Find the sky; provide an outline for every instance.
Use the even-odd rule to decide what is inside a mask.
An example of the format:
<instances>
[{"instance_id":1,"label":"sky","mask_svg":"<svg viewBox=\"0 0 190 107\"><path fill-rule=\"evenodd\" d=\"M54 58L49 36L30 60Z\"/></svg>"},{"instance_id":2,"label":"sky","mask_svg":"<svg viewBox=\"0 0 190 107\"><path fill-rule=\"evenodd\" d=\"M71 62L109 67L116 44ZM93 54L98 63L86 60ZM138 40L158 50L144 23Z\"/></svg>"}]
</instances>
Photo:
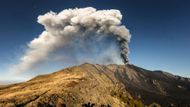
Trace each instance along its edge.
<instances>
[{"instance_id":1,"label":"sky","mask_svg":"<svg viewBox=\"0 0 190 107\"><path fill-rule=\"evenodd\" d=\"M120 10L123 15L123 24L129 29L132 36L131 41L129 45L130 49L129 59L131 64L133 64L149 70L161 70L169 72L176 75L182 75L180 76L190 77L190 19L190 0L27 0L0 0L0 14L1 12L0 21L0 79L6 79L8 80L13 77L5 77L11 64L19 62L17 61L23 51L26 47L26 44L36 37L44 30L43 26L37 23L37 17L46 13L50 11L59 12L65 9L79 7L93 7L97 9L116 9ZM49 71L53 71L58 68L52 67Z\"/></svg>"}]
</instances>

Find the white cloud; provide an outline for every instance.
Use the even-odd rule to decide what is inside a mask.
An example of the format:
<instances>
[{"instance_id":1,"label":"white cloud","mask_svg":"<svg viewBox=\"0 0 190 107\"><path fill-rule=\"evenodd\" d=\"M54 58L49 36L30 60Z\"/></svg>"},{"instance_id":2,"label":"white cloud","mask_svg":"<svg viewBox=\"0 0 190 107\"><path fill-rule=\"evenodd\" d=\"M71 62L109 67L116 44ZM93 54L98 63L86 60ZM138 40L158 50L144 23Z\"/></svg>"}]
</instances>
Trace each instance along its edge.
<instances>
[{"instance_id":1,"label":"white cloud","mask_svg":"<svg viewBox=\"0 0 190 107\"><path fill-rule=\"evenodd\" d=\"M19 63L11 68L11 72L17 73L21 73L25 71L29 71L38 64L46 60L55 58L62 57L64 63L71 62L74 64L85 62L83 61L95 63L121 63L120 53L125 62L127 62L128 48L128 43L130 40L130 34L128 30L125 26L121 25L122 16L119 10L112 9L110 10L97 10L91 7L86 7L88 8L84 8L68 9L64 10L59 13L49 12L45 14L38 17L38 23L42 24L45 29L38 38L34 38L28 45L28 48L25 53L21 58ZM87 56L82 56L82 52L86 52L83 54ZM101 52L96 52L98 50ZM73 60L75 61L68 61ZM51 58L48 57L51 56Z\"/></svg>"}]
</instances>

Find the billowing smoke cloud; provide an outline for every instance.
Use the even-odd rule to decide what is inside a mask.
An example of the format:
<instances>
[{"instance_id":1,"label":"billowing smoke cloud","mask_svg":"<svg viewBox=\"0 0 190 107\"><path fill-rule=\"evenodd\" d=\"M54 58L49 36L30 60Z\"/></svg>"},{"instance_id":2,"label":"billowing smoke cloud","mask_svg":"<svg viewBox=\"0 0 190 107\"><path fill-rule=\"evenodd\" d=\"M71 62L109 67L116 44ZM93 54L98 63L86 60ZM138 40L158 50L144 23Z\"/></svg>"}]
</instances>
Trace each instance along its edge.
<instances>
[{"instance_id":1,"label":"billowing smoke cloud","mask_svg":"<svg viewBox=\"0 0 190 107\"><path fill-rule=\"evenodd\" d=\"M97 10L91 7L86 7L88 8L84 8L68 9L64 10L59 13L49 12L45 14L38 17L38 22L44 26L45 30L40 34L38 38L33 39L29 44L28 42L28 48L25 53L21 58L18 64L11 68L11 71L15 72L19 72L28 71L35 67L37 65L44 61L53 60L60 60L64 63L77 64L86 62L95 63L105 64L112 63L122 63L122 59L125 64L129 63L128 62L128 44L130 40L130 35L128 29L123 25L121 25L122 16L119 10L112 9L110 10Z\"/></svg>"}]
</instances>

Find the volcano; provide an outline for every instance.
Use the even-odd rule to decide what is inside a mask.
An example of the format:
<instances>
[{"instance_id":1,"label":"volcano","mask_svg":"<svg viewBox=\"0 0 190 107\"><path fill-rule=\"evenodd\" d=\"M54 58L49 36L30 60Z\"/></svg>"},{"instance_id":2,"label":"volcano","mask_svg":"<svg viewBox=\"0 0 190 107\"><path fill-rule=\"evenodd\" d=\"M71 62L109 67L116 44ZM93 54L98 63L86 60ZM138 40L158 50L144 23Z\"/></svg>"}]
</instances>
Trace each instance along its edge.
<instances>
[{"instance_id":1,"label":"volcano","mask_svg":"<svg viewBox=\"0 0 190 107\"><path fill-rule=\"evenodd\" d=\"M0 87L0 107L83 107L145 107L143 106L158 107L162 106L165 107L171 106L186 107L190 107L190 79L178 76L162 71L151 71L138 67L134 65L118 65L114 64L106 65L92 64L86 63L81 65L70 67L50 74L42 75L38 76L28 81L20 83Z\"/></svg>"}]
</instances>

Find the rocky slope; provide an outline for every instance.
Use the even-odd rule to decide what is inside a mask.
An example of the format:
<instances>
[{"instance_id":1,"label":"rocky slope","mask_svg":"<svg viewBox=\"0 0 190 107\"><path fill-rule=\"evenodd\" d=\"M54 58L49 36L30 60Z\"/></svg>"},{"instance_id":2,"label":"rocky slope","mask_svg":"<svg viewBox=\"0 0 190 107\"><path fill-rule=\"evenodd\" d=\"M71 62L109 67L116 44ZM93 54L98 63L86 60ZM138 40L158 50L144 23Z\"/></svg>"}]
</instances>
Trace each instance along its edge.
<instances>
[{"instance_id":1,"label":"rocky slope","mask_svg":"<svg viewBox=\"0 0 190 107\"><path fill-rule=\"evenodd\" d=\"M155 102L163 106L164 107L172 106L183 107L190 107L190 79L178 76L173 75L169 73L161 71L153 71L155 72L150 71L137 67L133 65L128 65L127 67L121 66L111 66L112 70L115 71L115 75L118 80L125 85L126 88L129 92L134 98L138 98L146 104L151 104L149 103Z\"/></svg>"},{"instance_id":2,"label":"rocky slope","mask_svg":"<svg viewBox=\"0 0 190 107\"><path fill-rule=\"evenodd\" d=\"M50 74L38 76L26 82L15 84L0 88L0 107L64 107L90 107L86 105L91 105L91 107L141 107L152 104L151 106L156 105L151 103L155 102L158 103L164 107L171 105L174 105L182 107L186 107L190 102L190 87L190 83L188 78L177 77L167 73L159 71L151 72L135 66L131 65L126 66L122 65L103 65L83 64L78 66L67 68L63 70Z\"/></svg>"}]
</instances>

